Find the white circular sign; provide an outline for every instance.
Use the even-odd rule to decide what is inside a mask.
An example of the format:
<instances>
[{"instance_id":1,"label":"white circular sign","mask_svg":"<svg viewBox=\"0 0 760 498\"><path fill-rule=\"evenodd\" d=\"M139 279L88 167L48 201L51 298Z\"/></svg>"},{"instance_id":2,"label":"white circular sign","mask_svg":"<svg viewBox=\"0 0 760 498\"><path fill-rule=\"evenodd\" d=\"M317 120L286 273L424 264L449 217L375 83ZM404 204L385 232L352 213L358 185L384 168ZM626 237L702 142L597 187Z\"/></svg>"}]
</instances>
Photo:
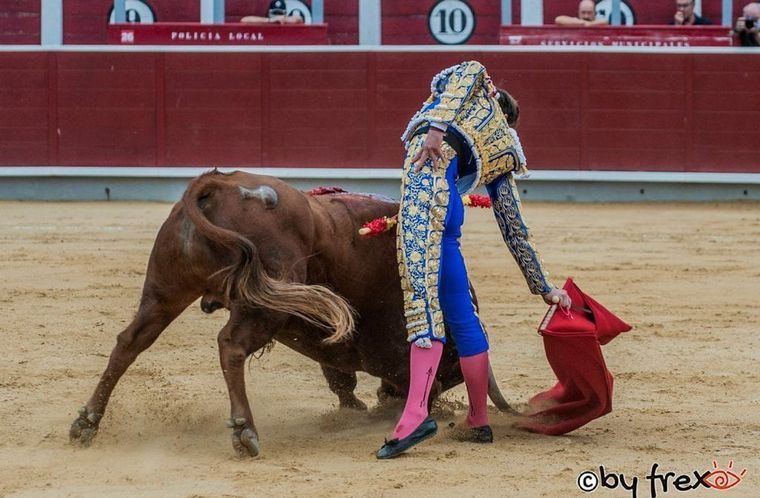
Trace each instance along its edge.
<instances>
[{"instance_id":1,"label":"white circular sign","mask_svg":"<svg viewBox=\"0 0 760 498\"><path fill-rule=\"evenodd\" d=\"M475 15L472 9L465 1L459 0L442 0L435 4L428 15L428 24L431 35L441 44L461 44L466 42L474 32L476 23Z\"/></svg>"},{"instance_id":2,"label":"white circular sign","mask_svg":"<svg viewBox=\"0 0 760 498\"><path fill-rule=\"evenodd\" d=\"M303 18L305 24L312 24L312 16L309 7L303 2L299 0L285 0L286 8L287 13L289 16L298 15Z\"/></svg>"},{"instance_id":3,"label":"white circular sign","mask_svg":"<svg viewBox=\"0 0 760 498\"><path fill-rule=\"evenodd\" d=\"M600 0L595 7L597 19L606 19L612 25L612 0ZM624 1L620 1L621 25L625 25L630 26L635 25L635 15L630 5Z\"/></svg>"},{"instance_id":4,"label":"white circular sign","mask_svg":"<svg viewBox=\"0 0 760 498\"><path fill-rule=\"evenodd\" d=\"M145 2L141 0L125 0L125 6L126 22L137 23L150 24L155 22L155 15L151 7ZM115 21L115 13L112 6L109 17L109 23L113 24Z\"/></svg>"}]
</instances>

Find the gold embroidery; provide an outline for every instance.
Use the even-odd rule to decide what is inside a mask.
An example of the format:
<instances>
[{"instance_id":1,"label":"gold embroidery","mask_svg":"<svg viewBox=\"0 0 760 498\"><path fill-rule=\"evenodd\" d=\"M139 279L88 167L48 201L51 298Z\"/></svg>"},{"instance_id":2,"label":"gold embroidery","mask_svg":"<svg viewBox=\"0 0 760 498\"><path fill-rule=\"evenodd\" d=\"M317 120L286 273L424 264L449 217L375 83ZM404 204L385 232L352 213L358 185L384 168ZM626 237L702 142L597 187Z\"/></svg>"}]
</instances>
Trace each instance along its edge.
<instances>
[{"instance_id":1,"label":"gold embroidery","mask_svg":"<svg viewBox=\"0 0 760 498\"><path fill-rule=\"evenodd\" d=\"M505 242L521 270L532 293L537 294L543 294L551 290L552 284L547 280L548 274L543 268L543 263L536 249L531 240L520 211L520 202L517 188L511 175L506 178L500 180L496 187L497 191L493 204L493 211Z\"/></svg>"},{"instance_id":2,"label":"gold embroidery","mask_svg":"<svg viewBox=\"0 0 760 498\"><path fill-rule=\"evenodd\" d=\"M442 339L444 333L443 318L438 297L438 288L442 232L449 202L448 183L445 178L445 168L429 168L430 162L418 172L414 171L410 158L416 154L424 141L424 136L416 136L409 144L402 179L402 198L397 236L397 256L400 263L399 274L402 280L402 288L409 290L405 294L405 313L407 324L408 339L412 341L419 337L432 336ZM444 144L443 150L445 167L456 154L448 144Z\"/></svg>"},{"instance_id":3,"label":"gold embroidery","mask_svg":"<svg viewBox=\"0 0 760 498\"><path fill-rule=\"evenodd\" d=\"M473 153L477 170L475 179L467 190L459 193L465 195L478 186L493 180L502 174L518 170L522 173L526 173L525 165L516 161L519 145L509 130L506 118L497 101L491 94L493 88L485 68L478 61L468 61L443 71L434 81L435 91L411 120L402 138L405 142L410 140L416 130L432 121L445 123L460 133Z\"/></svg>"},{"instance_id":4,"label":"gold embroidery","mask_svg":"<svg viewBox=\"0 0 760 498\"><path fill-rule=\"evenodd\" d=\"M443 158L439 167L433 168L430 159L416 172L411 160L421 148L426 134L413 134L416 130L432 121L444 123L461 136L471 151L475 165L475 178L459 194L463 195L480 185L488 183L506 174L517 170L525 174L525 162L517 134L508 127L505 116L492 94L493 88L485 69L479 62L469 61L443 71L433 81L433 93L411 120L402 138L406 144L407 152L402 173L401 206L398 217L397 254L404 298L409 342L424 337L444 338L445 329L438 296L441 244L450 197L449 186L445 176L446 168L456 153L446 142L441 147ZM494 211L505 238L528 281L532 291L537 292L548 284L539 258L519 217L519 199L516 192L511 191L509 182L505 182L510 192L499 201L494 201Z\"/></svg>"}]
</instances>

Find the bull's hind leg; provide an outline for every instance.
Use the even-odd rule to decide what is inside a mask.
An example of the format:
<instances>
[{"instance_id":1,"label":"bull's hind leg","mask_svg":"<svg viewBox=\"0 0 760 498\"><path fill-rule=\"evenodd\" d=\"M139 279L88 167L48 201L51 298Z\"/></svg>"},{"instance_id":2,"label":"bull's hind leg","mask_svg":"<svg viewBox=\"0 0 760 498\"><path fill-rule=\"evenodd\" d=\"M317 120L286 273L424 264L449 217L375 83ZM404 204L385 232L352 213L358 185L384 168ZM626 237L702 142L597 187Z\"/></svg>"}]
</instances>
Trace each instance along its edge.
<instances>
[{"instance_id":1,"label":"bull's hind leg","mask_svg":"<svg viewBox=\"0 0 760 498\"><path fill-rule=\"evenodd\" d=\"M381 379L381 383L376 392L378 400L381 404L395 401L404 400L407 394L385 379Z\"/></svg>"},{"instance_id":2,"label":"bull's hind leg","mask_svg":"<svg viewBox=\"0 0 760 498\"><path fill-rule=\"evenodd\" d=\"M108 364L94 392L85 406L80 409L79 416L73 423L70 429L70 438L72 442L79 442L86 446L90 444L96 433L112 392L120 378L141 352L148 348L174 319L191 303L194 297L188 296L174 295L171 302L163 301L151 294L144 293L136 316L123 332L117 336L117 343L111 353Z\"/></svg>"},{"instance_id":3,"label":"bull's hind leg","mask_svg":"<svg viewBox=\"0 0 760 498\"><path fill-rule=\"evenodd\" d=\"M251 354L267 345L281 324L275 320L270 320L259 315L255 317L233 309L228 322L220 332L218 338L220 361L223 373L228 389L231 407L231 416L227 425L233 429L232 438L233 447L239 456L258 456L260 449L258 433L255 426L245 388L244 364L247 357Z\"/></svg>"},{"instance_id":4,"label":"bull's hind leg","mask_svg":"<svg viewBox=\"0 0 760 498\"><path fill-rule=\"evenodd\" d=\"M357 378L355 372L350 373L332 368L323 364L320 364L324 375L328 382L329 387L332 392L338 396L340 407L359 410L367 410L366 404L356 397L354 393L357 383Z\"/></svg>"}]
</instances>

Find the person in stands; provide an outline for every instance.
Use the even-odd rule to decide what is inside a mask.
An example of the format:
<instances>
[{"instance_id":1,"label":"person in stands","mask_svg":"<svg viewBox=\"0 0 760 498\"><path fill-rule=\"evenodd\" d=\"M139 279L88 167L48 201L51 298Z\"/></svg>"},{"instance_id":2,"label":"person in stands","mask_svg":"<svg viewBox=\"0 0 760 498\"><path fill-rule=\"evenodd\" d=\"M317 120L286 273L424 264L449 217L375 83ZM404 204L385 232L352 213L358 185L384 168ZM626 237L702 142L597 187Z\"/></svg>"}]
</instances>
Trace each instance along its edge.
<instances>
[{"instance_id":1,"label":"person in stands","mask_svg":"<svg viewBox=\"0 0 760 498\"><path fill-rule=\"evenodd\" d=\"M555 19L555 24L561 26L584 26L607 25L608 21L602 18L598 19L596 17L595 4L593 0L583 0L579 3L578 10L578 16L574 17L565 15L557 16Z\"/></svg>"},{"instance_id":2,"label":"person in stands","mask_svg":"<svg viewBox=\"0 0 760 498\"><path fill-rule=\"evenodd\" d=\"M674 25L681 25L685 26L696 25L712 25L713 23L708 19L695 14L694 10L695 6L695 0L676 0L676 11L672 19L669 24Z\"/></svg>"},{"instance_id":3,"label":"person in stands","mask_svg":"<svg viewBox=\"0 0 760 498\"><path fill-rule=\"evenodd\" d=\"M254 16L247 16L242 18L241 22L245 23L262 24L270 23L281 24L299 24L304 23L304 19L299 15L288 15L286 5L284 0L273 0L270 4L266 17Z\"/></svg>"},{"instance_id":4,"label":"person in stands","mask_svg":"<svg viewBox=\"0 0 760 498\"><path fill-rule=\"evenodd\" d=\"M746 46L755 47L760 46L760 2L751 2L743 7L742 16L738 17L733 31L738 35L741 46Z\"/></svg>"}]
</instances>

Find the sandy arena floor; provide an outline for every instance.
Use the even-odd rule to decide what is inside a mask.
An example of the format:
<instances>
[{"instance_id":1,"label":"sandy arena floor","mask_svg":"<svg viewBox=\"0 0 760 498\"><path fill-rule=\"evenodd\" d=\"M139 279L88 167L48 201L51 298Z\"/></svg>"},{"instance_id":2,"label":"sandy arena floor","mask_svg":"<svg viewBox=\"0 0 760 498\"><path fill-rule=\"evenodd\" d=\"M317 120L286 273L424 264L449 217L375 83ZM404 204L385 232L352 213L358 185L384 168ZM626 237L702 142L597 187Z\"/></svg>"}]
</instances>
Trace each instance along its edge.
<instances>
[{"instance_id":1,"label":"sandy arena floor","mask_svg":"<svg viewBox=\"0 0 760 498\"><path fill-rule=\"evenodd\" d=\"M328 496L584 496L575 483L580 472L599 468L639 477L638 496L650 496L649 483L643 479L655 461L662 470L685 474L710 470L714 458L724 467L733 458L735 470L748 469L743 481L724 496L760 496L760 310L755 299L760 285L760 204L652 204L620 205L526 204L526 211L536 242L554 276L574 276L581 287L637 328L603 348L608 365L616 377L614 412L565 437L538 436L513 429L509 418L496 413L491 417L497 441L484 447L452 441L446 423L463 417L464 386L449 392L438 436L395 461L376 462L373 453L393 426L395 414L360 414L338 411L317 364L279 345L249 367L248 391L262 440L262 455L256 460L236 460L229 441L227 393L217 360L216 333L227 319L223 311L207 317L195 303L136 362L117 387L95 443L88 450L68 445L68 430L78 408L89 398L117 335L134 314L153 237L170 209L170 204L128 203L4 203L0 203L1 293L4 318L0 322L0 496L152 496L185 497L303 495ZM500 384L511 401L519 404L554 382L535 329L546 307L529 293L488 211L468 210L464 248L493 343L492 360ZM378 380L361 374L357 393L373 407ZM594 496L631 496L630 491L599 489ZM684 496L715 496L715 491L703 489Z\"/></svg>"}]
</instances>

